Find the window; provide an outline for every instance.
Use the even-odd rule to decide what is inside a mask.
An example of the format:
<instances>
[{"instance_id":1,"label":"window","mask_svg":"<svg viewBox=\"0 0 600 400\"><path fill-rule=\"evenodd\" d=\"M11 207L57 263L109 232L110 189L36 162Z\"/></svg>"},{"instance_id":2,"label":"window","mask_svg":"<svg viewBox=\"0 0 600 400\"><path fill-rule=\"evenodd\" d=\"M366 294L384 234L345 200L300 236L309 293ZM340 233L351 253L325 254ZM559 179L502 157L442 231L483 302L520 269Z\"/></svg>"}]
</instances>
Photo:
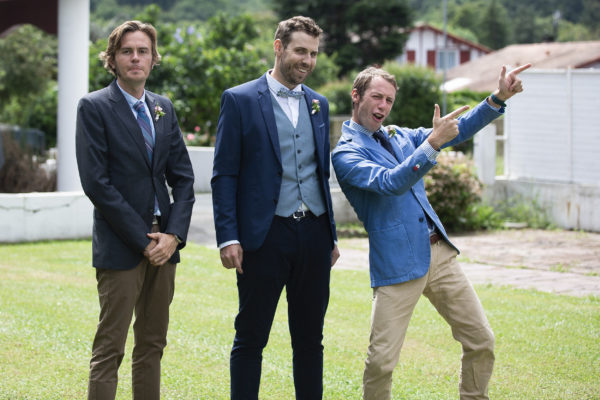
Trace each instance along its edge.
<instances>
[{"instance_id":1,"label":"window","mask_svg":"<svg viewBox=\"0 0 600 400\"><path fill-rule=\"evenodd\" d=\"M441 70L445 69L447 70L452 68L458 65L458 55L456 50L439 50L437 54L437 62L436 69Z\"/></svg>"}]
</instances>

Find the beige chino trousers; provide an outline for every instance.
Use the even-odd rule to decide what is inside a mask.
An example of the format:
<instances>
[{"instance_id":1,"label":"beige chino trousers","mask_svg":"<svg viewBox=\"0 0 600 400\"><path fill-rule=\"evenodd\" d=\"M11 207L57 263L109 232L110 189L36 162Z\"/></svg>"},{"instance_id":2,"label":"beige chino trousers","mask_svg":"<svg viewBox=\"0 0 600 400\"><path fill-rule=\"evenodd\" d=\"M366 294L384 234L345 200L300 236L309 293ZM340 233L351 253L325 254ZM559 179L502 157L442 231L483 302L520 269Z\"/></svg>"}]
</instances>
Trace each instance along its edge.
<instances>
[{"instance_id":1,"label":"beige chino trousers","mask_svg":"<svg viewBox=\"0 0 600 400\"><path fill-rule=\"evenodd\" d=\"M494 362L494 336L483 310L482 306L471 284L466 277L456 259L457 253L443 239L431 246L431 262L429 271L424 277L414 280L393 285L374 288L370 342L363 377L363 399L368 400L387 400L391 398L392 373L397 364L410 319L421 294L425 295L451 327L453 337L461 343L463 351L459 390L461 400L488 399L488 383L491 376Z\"/></svg>"}]
</instances>

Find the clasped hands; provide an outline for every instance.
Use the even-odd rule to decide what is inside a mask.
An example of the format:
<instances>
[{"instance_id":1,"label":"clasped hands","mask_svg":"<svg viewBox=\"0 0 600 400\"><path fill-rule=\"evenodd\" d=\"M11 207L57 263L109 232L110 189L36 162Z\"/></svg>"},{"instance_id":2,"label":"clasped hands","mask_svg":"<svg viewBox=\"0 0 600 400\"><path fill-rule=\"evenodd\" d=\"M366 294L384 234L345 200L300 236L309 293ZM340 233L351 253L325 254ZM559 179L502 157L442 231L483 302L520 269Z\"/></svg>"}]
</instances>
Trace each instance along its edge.
<instances>
[{"instance_id":1,"label":"clasped hands","mask_svg":"<svg viewBox=\"0 0 600 400\"><path fill-rule=\"evenodd\" d=\"M144 250L143 254L153 266L160 266L166 263L171 258L177 247L178 243L174 235L172 234L156 232L157 233L148 233L147 236L151 241Z\"/></svg>"},{"instance_id":2,"label":"clasped hands","mask_svg":"<svg viewBox=\"0 0 600 400\"><path fill-rule=\"evenodd\" d=\"M440 109L437 103L434 107L433 126L433 130L428 139L429 142L434 149L439 151L442 146L453 139L459 134L458 121L456 118L471 107L466 105L459 108L442 117L440 115ZM500 73L498 88L493 93L500 101L505 101L516 94L523 91L522 81L518 77L519 73L531 67L530 62L514 69L507 74L506 66L503 66Z\"/></svg>"}]
</instances>

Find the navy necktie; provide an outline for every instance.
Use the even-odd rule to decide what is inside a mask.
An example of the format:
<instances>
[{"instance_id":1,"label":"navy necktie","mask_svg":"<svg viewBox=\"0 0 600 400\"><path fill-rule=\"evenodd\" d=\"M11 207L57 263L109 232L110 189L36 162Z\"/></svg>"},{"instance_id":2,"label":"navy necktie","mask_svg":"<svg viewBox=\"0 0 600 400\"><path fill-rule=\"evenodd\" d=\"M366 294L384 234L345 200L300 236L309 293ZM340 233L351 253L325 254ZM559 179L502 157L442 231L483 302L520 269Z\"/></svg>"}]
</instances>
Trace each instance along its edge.
<instances>
[{"instance_id":1,"label":"navy necktie","mask_svg":"<svg viewBox=\"0 0 600 400\"><path fill-rule=\"evenodd\" d=\"M143 101L139 101L133 106L137 113L137 121L142 131L146 149L149 157L150 161L152 161L154 142L152 134L151 123L145 111Z\"/></svg>"},{"instance_id":2,"label":"navy necktie","mask_svg":"<svg viewBox=\"0 0 600 400\"><path fill-rule=\"evenodd\" d=\"M395 158L395 155L391 144L388 139L386 134L380 129L373 133L373 135L374 139Z\"/></svg>"},{"instance_id":3,"label":"navy necktie","mask_svg":"<svg viewBox=\"0 0 600 400\"><path fill-rule=\"evenodd\" d=\"M304 91L295 91L284 88L282 88L277 92L277 96L282 97L292 97L298 99L305 95Z\"/></svg>"}]
</instances>

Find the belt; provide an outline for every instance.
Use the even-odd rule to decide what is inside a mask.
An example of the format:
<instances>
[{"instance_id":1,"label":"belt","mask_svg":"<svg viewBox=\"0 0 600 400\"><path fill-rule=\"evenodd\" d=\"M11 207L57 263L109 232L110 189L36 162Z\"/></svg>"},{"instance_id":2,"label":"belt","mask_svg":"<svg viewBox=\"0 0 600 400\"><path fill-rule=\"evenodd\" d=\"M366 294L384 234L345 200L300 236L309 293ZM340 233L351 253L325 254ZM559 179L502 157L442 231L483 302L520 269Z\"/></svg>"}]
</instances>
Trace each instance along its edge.
<instances>
[{"instance_id":1,"label":"belt","mask_svg":"<svg viewBox=\"0 0 600 400\"><path fill-rule=\"evenodd\" d=\"M160 223L160 216L154 215L153 218L152 225L159 225Z\"/></svg>"},{"instance_id":2,"label":"belt","mask_svg":"<svg viewBox=\"0 0 600 400\"><path fill-rule=\"evenodd\" d=\"M314 214L309 210L297 210L299 211L295 211L290 217L287 218L290 218L297 222L307 217L311 217L312 215L314 218Z\"/></svg>"},{"instance_id":3,"label":"belt","mask_svg":"<svg viewBox=\"0 0 600 400\"><path fill-rule=\"evenodd\" d=\"M430 244L432 245L436 243L442 239L442 236L436 232L432 233L429 238L430 240Z\"/></svg>"}]
</instances>

